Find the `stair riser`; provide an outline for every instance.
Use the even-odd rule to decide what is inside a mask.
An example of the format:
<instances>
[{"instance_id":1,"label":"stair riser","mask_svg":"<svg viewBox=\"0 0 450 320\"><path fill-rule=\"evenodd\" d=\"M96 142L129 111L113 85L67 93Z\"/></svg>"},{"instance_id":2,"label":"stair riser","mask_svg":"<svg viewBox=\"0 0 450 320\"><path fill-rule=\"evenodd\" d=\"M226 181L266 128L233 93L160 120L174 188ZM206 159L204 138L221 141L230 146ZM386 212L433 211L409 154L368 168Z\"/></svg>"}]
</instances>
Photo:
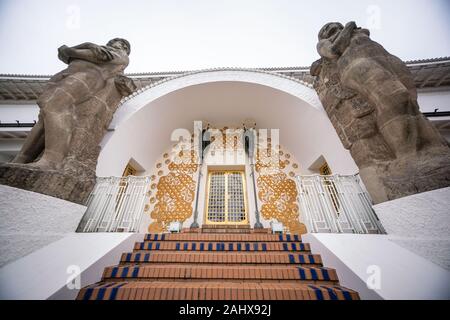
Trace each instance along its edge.
<instances>
[{"instance_id":1,"label":"stair riser","mask_svg":"<svg viewBox=\"0 0 450 320\"><path fill-rule=\"evenodd\" d=\"M121 263L187 263L204 264L208 263L213 264L287 264L309 264L322 265L322 260L320 255L304 254L290 254L284 253L280 254L268 253L262 255L258 252L248 253L208 252L199 253L195 252L181 252L175 251L167 252L148 252L144 251L139 253L124 253L121 258Z\"/></svg>"},{"instance_id":2,"label":"stair riser","mask_svg":"<svg viewBox=\"0 0 450 320\"><path fill-rule=\"evenodd\" d=\"M309 244L292 242L288 243L287 242L283 243L277 242L260 243L256 242L251 243L229 242L230 243L218 242L175 242L153 241L151 242L139 242L134 245L134 250L164 250L187 251L235 251L240 252L263 251L261 252L270 251L289 251L298 252L305 251L309 252L310 248Z\"/></svg>"},{"instance_id":3,"label":"stair riser","mask_svg":"<svg viewBox=\"0 0 450 320\"><path fill-rule=\"evenodd\" d=\"M127 287L139 284L132 283L119 288L115 287L88 289L82 289L78 297L81 300L185 300L224 300L228 301L235 300L335 300L354 300L358 299L358 295L354 292L341 289L328 288L312 285L305 288L291 288L287 289L271 288L245 288L227 287L226 283L209 288L203 288L188 286L175 287L170 284L154 284L151 288Z\"/></svg>"},{"instance_id":4,"label":"stair riser","mask_svg":"<svg viewBox=\"0 0 450 320\"><path fill-rule=\"evenodd\" d=\"M259 281L254 279L208 279L186 278L139 278L135 279L131 278L116 278L112 279L108 278L109 279L102 279L102 283L108 283L127 282L131 283L148 282L156 283L161 282L169 283L186 284L195 284L199 285L210 282L215 282L219 281L223 284L231 284L236 283L248 285L251 285ZM289 280L269 279L262 282L262 283L270 285L277 284L285 284L308 285L339 286L339 281L309 280Z\"/></svg>"},{"instance_id":5,"label":"stair riser","mask_svg":"<svg viewBox=\"0 0 450 320\"><path fill-rule=\"evenodd\" d=\"M287 268L274 267L264 268L260 266L254 267L199 267L194 269L181 266L173 266L164 268L137 266L132 267L118 267L106 268L103 275L103 280L110 279L127 279L144 280L155 279L165 280L169 279L210 280L243 280L254 281L277 280L282 281L286 280L293 281L301 280L324 281L338 281L335 271L331 269L319 268L285 267Z\"/></svg>"},{"instance_id":6,"label":"stair riser","mask_svg":"<svg viewBox=\"0 0 450 320\"><path fill-rule=\"evenodd\" d=\"M205 241L224 242L252 242L256 241L261 242L301 242L301 237L297 235L284 235L262 234L185 234L181 233L179 234L147 234L144 238L145 241L200 241L207 242Z\"/></svg>"}]
</instances>

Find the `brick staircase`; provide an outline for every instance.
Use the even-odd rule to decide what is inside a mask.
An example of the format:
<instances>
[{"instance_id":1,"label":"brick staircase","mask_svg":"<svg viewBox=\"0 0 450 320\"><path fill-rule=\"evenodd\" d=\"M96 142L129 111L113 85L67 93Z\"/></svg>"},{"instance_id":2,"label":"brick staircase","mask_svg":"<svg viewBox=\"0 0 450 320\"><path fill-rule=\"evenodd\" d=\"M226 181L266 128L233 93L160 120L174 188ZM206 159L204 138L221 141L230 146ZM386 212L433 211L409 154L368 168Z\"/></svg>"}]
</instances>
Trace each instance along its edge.
<instances>
[{"instance_id":1,"label":"brick staircase","mask_svg":"<svg viewBox=\"0 0 450 320\"><path fill-rule=\"evenodd\" d=\"M135 243L133 252L123 253L119 265L105 268L101 282L86 287L80 290L77 299L84 300L329 300L351 300L360 299L357 292L340 286L335 269L323 267L320 255L311 254L309 244L302 242L300 236L287 234L279 235L270 234L267 230L252 230L248 228L225 228L206 226L198 232L185 232L177 234L147 234L142 242Z\"/></svg>"}]
</instances>

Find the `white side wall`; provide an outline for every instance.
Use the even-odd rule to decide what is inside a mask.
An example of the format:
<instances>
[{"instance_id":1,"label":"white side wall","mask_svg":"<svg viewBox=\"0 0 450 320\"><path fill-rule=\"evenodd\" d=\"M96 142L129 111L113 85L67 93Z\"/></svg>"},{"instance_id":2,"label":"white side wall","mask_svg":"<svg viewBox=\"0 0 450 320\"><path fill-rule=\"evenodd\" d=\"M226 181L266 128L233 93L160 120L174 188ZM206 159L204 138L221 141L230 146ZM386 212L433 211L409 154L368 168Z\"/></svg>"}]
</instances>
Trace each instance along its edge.
<instances>
[{"instance_id":1,"label":"white side wall","mask_svg":"<svg viewBox=\"0 0 450 320\"><path fill-rule=\"evenodd\" d=\"M311 244L312 252L321 254L324 265L336 269L341 285L358 291L362 299L414 300L431 299L450 299L450 272L398 245L389 239L388 235L325 234L313 234L302 235L302 240ZM371 285L370 289L367 283Z\"/></svg>"},{"instance_id":2,"label":"white side wall","mask_svg":"<svg viewBox=\"0 0 450 320\"><path fill-rule=\"evenodd\" d=\"M103 270L107 266L118 264L122 252L132 251L134 242L143 240L143 234L117 233L73 233L0 269L0 299L16 300L29 299L33 300L56 299L75 299L80 289L85 286L100 281ZM79 275L79 286L72 289L67 287L67 283L77 283L72 277Z\"/></svg>"},{"instance_id":3,"label":"white side wall","mask_svg":"<svg viewBox=\"0 0 450 320\"><path fill-rule=\"evenodd\" d=\"M413 195L375 205L374 208L382 224L393 241L400 245L433 262L450 271L450 187Z\"/></svg>"},{"instance_id":4,"label":"white side wall","mask_svg":"<svg viewBox=\"0 0 450 320\"><path fill-rule=\"evenodd\" d=\"M0 185L0 267L39 249L75 231L87 207L49 196L6 186Z\"/></svg>"}]
</instances>

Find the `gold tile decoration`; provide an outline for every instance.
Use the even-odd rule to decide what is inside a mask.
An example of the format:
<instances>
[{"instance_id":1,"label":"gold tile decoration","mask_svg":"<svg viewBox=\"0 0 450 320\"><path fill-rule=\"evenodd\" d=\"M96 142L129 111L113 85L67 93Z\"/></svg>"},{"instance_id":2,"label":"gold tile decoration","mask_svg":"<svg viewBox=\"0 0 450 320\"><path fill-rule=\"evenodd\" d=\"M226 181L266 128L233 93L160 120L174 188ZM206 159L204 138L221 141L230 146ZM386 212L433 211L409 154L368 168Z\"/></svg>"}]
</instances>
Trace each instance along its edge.
<instances>
[{"instance_id":1,"label":"gold tile decoration","mask_svg":"<svg viewBox=\"0 0 450 320\"><path fill-rule=\"evenodd\" d=\"M177 221L183 222L192 215L192 203L195 197L196 183L193 177L198 168L197 159L197 154L193 151L185 150L179 152L172 156L172 160L168 163L167 167L169 171L166 175L162 176L158 171L160 177L156 187L157 189L156 198L150 199L150 202L155 204L150 216L154 221L148 226L148 231L154 233L160 233L166 230L170 222Z\"/></svg>"},{"instance_id":2,"label":"gold tile decoration","mask_svg":"<svg viewBox=\"0 0 450 320\"><path fill-rule=\"evenodd\" d=\"M258 186L258 196L262 203L261 210L262 217L267 220L275 219L282 223L293 234L303 234L307 232L304 224L299 221L299 208L297 202L297 189L295 181L288 177L286 166L290 163L288 160L282 161L277 157L271 157L272 154L281 156L284 154L285 158L289 159L290 155L280 150L271 150L258 146L256 157L255 168L258 174L257 184ZM292 170L289 174L290 177L295 177L295 174Z\"/></svg>"},{"instance_id":3,"label":"gold tile decoration","mask_svg":"<svg viewBox=\"0 0 450 320\"><path fill-rule=\"evenodd\" d=\"M151 178L152 181L156 180L157 176L156 178L156 175L152 175Z\"/></svg>"},{"instance_id":4,"label":"gold tile decoration","mask_svg":"<svg viewBox=\"0 0 450 320\"><path fill-rule=\"evenodd\" d=\"M162 176L163 175L163 171L161 170L158 171L158 176Z\"/></svg>"},{"instance_id":5,"label":"gold tile decoration","mask_svg":"<svg viewBox=\"0 0 450 320\"><path fill-rule=\"evenodd\" d=\"M275 152L273 152L268 148L264 149L259 147L257 150L257 160L255 164L255 168L258 173L262 175L275 173L285 168L285 163L277 156Z\"/></svg>"},{"instance_id":6,"label":"gold tile decoration","mask_svg":"<svg viewBox=\"0 0 450 320\"><path fill-rule=\"evenodd\" d=\"M281 222L287 227L292 234L302 234L306 233L306 229L304 225L299 222L299 208L297 202L297 190L294 180L287 178L286 174L282 172L276 173L278 174L265 175L260 176L257 181L259 189L258 195L263 204L261 208L261 214L265 220L276 219Z\"/></svg>"},{"instance_id":7,"label":"gold tile decoration","mask_svg":"<svg viewBox=\"0 0 450 320\"><path fill-rule=\"evenodd\" d=\"M157 169L158 167L158 169L162 167L162 163L158 163L156 166Z\"/></svg>"},{"instance_id":8,"label":"gold tile decoration","mask_svg":"<svg viewBox=\"0 0 450 320\"><path fill-rule=\"evenodd\" d=\"M292 166L294 169L298 169L299 167L300 166L296 163L295 162Z\"/></svg>"}]
</instances>

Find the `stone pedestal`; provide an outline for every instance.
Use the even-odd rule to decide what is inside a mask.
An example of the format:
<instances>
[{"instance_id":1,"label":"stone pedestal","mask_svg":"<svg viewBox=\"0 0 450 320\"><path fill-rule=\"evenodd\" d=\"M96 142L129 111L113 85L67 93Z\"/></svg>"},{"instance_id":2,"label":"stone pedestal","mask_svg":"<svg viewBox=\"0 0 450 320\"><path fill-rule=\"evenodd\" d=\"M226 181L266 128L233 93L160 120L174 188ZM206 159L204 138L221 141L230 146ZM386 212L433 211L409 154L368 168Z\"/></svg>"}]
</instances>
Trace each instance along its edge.
<instances>
[{"instance_id":1,"label":"stone pedestal","mask_svg":"<svg viewBox=\"0 0 450 320\"><path fill-rule=\"evenodd\" d=\"M411 251L449 270L450 270L450 187L436 190L425 192L378 204L373 207L387 233L390 240Z\"/></svg>"},{"instance_id":2,"label":"stone pedestal","mask_svg":"<svg viewBox=\"0 0 450 320\"><path fill-rule=\"evenodd\" d=\"M26 165L14 164L9 164L0 165L0 184L40 193L83 205L85 204L90 193L95 185L95 175L90 174L82 175L77 175L70 172L63 172L55 170L45 170L38 168L34 168Z\"/></svg>"}]
</instances>

